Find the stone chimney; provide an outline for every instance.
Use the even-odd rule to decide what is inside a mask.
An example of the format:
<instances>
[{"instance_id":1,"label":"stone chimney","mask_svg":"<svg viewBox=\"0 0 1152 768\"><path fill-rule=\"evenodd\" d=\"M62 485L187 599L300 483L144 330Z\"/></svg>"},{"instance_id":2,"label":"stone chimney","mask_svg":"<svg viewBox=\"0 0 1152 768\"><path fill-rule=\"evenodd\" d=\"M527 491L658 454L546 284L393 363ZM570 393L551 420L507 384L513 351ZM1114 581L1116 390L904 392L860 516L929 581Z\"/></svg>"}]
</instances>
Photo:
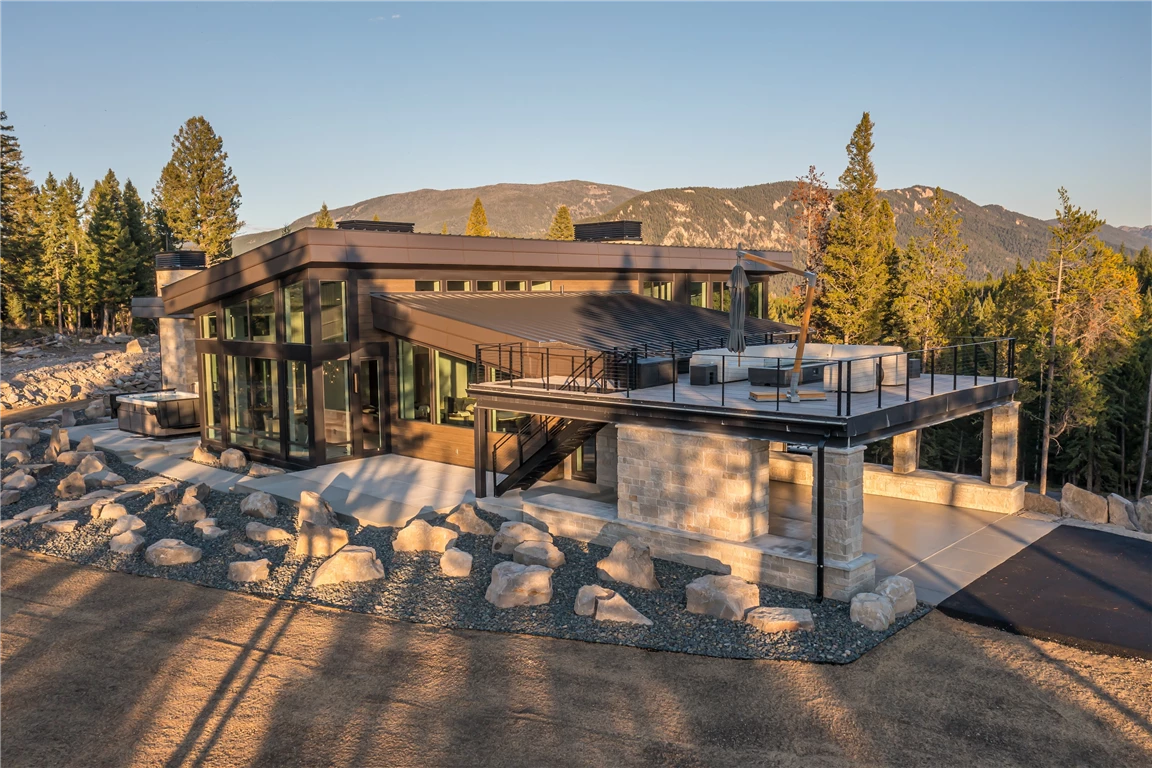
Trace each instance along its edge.
<instances>
[{"instance_id":1,"label":"stone chimney","mask_svg":"<svg viewBox=\"0 0 1152 768\"><path fill-rule=\"evenodd\" d=\"M187 392L198 392L199 381L195 342L197 334L194 319L191 315L171 316L164 313L161 301L157 318L160 343L162 382L164 387ZM206 269L206 255L203 251L189 250L178 250L158 253L155 258L157 291L161 296L164 287Z\"/></svg>"}]
</instances>

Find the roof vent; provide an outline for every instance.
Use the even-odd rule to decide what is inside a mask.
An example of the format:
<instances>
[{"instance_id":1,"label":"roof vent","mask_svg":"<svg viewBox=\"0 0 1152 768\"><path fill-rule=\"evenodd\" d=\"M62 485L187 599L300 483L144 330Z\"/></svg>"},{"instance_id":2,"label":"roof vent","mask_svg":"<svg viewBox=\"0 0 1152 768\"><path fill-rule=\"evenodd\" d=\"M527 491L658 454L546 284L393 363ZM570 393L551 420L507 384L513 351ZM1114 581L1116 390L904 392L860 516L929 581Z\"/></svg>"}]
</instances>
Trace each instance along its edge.
<instances>
[{"instance_id":1,"label":"roof vent","mask_svg":"<svg viewBox=\"0 0 1152 768\"><path fill-rule=\"evenodd\" d=\"M389 222L366 220L343 220L337 222L337 228L343 230L353 230L387 232L410 233L414 232L414 223Z\"/></svg>"},{"instance_id":2,"label":"roof vent","mask_svg":"<svg viewBox=\"0 0 1152 768\"><path fill-rule=\"evenodd\" d=\"M158 252L155 257L155 266L157 270L202 270L206 268L206 255L204 251L185 250Z\"/></svg>"},{"instance_id":3,"label":"roof vent","mask_svg":"<svg viewBox=\"0 0 1152 768\"><path fill-rule=\"evenodd\" d=\"M575 225L575 239L579 241L594 241L598 242L613 241L641 241L641 221L614 221L579 224Z\"/></svg>"}]
</instances>

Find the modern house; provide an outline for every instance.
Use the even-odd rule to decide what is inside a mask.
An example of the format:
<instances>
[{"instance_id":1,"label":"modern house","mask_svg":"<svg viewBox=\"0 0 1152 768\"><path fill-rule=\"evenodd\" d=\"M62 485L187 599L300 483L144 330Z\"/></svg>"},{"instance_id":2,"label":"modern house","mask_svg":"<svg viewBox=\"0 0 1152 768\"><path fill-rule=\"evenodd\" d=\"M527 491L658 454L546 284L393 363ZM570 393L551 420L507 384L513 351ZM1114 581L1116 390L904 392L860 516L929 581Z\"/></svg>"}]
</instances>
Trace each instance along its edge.
<instances>
[{"instance_id":1,"label":"modern house","mask_svg":"<svg viewBox=\"0 0 1152 768\"><path fill-rule=\"evenodd\" d=\"M474 467L477 496L502 495L560 475L593 482L607 494L598 498L554 492L525 497L521 511L560 535L606 544L626 534L641 537L662 557L724 570L761 582L845 599L875 582L874 557L862 551L864 492L1011 512L1022 506L1023 484L1016 481L1017 388L1011 339L981 340L936 350L810 345L803 358L804 397L790 400L785 391L798 329L764 319L765 278L791 265L791 253L765 253L767 263L744 263L750 279L743 354L729 353L728 275L736 261L735 250L644 245L634 228L616 223L580 227L577 242L414 234L410 224L341 221L338 229L303 229L210 268L194 255L157 257L164 383L199 399L202 440L214 448L238 447L257 460L297 469L388 453ZM984 478L930 477L915 472L918 429L980 412L986 415ZM771 480L813 485L812 532L790 537L769 521L768 486ZM895 466L882 472L864 467L864 445L894 437Z\"/></svg>"}]
</instances>

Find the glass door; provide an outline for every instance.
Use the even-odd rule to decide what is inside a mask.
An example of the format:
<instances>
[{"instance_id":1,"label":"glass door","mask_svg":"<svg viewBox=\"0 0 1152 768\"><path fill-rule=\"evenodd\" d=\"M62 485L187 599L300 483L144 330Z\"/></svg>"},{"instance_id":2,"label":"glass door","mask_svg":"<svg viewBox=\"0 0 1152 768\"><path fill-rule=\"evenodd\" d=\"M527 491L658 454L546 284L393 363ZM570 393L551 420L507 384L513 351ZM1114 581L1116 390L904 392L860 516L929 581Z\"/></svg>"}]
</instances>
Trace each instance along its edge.
<instances>
[{"instance_id":1,"label":"glass door","mask_svg":"<svg viewBox=\"0 0 1152 768\"><path fill-rule=\"evenodd\" d=\"M364 454L378 453L384 449L384 434L383 429L384 407L382 380L382 361L378 358L367 358L360 361L358 383L361 418L362 449Z\"/></svg>"}]
</instances>

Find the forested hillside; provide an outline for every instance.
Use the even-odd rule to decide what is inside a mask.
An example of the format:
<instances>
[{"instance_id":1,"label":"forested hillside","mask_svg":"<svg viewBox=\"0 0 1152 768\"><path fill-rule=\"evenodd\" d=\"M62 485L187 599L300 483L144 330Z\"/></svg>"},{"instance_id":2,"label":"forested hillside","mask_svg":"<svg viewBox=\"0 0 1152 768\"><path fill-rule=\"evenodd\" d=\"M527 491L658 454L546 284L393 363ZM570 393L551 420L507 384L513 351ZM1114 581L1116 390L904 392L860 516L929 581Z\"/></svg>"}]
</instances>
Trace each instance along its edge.
<instances>
[{"instance_id":1,"label":"forested hillside","mask_svg":"<svg viewBox=\"0 0 1152 768\"><path fill-rule=\"evenodd\" d=\"M597 215L609 210L637 194L637 189L574 180L541 184L498 184L479 187L445 190L426 189L371 198L349 206L330 208L329 213L336 220L378 218L383 221L414 222L416 232L441 232L446 225L449 233L462 234L475 199L481 197L494 234L521 237L543 237L560 205L567 206L573 218L579 219ZM281 235L282 229L235 237L233 251L237 254L250 250ZM315 212L290 222L291 231L314 225Z\"/></svg>"},{"instance_id":2,"label":"forested hillside","mask_svg":"<svg viewBox=\"0 0 1152 768\"><path fill-rule=\"evenodd\" d=\"M730 189L691 187L658 190L637 195L614 209L586 221L642 220L645 241L658 244L732 247L740 243L768 249L790 250L789 221L797 209L788 199L796 183L788 181ZM1028 263L1043 256L1049 240L1049 223L993 205L980 206L958 194L947 192L962 220L960 234L969 247L966 258L967 274L972 278L1000 276L1018 263ZM888 201L896 217L897 242L903 244L915 233L914 218L925 209L934 189L923 185L880 192L880 196ZM1127 231L1105 225L1099 233L1104 242L1117 248L1123 244L1130 253L1152 243L1148 229Z\"/></svg>"}]
</instances>

